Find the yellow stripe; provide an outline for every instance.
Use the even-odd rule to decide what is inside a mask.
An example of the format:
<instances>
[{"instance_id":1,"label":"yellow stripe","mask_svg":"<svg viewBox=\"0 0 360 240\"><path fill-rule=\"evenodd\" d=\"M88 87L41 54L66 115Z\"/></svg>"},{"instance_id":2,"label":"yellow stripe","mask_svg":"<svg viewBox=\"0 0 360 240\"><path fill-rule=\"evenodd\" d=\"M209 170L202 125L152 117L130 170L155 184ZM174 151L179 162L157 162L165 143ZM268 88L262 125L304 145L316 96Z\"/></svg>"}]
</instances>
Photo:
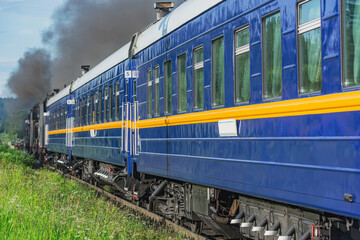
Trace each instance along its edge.
<instances>
[{"instance_id":1,"label":"yellow stripe","mask_svg":"<svg viewBox=\"0 0 360 240\"><path fill-rule=\"evenodd\" d=\"M118 121L116 122L112 122L97 124L85 126L78 127L72 128L71 132L83 132L93 130L101 130L118 128L122 128L122 121ZM64 134L66 133L66 129L63 129L59 130L50 131L46 134L50 135L59 134ZM124 127L128 128L126 127L128 126L127 122L124 122Z\"/></svg>"},{"instance_id":2,"label":"yellow stripe","mask_svg":"<svg viewBox=\"0 0 360 240\"><path fill-rule=\"evenodd\" d=\"M138 126L139 128L143 128L167 126L172 126L190 124L216 122L225 119L234 119L241 120L252 119L269 118L293 116L318 114L353 111L360 111L360 91L350 92L298 99L275 102L258 104L222 109L172 116L165 118L161 118L139 121Z\"/></svg>"},{"instance_id":3,"label":"yellow stripe","mask_svg":"<svg viewBox=\"0 0 360 240\"><path fill-rule=\"evenodd\" d=\"M139 128L147 128L167 126L185 125L190 124L216 122L225 119L232 119L243 120L250 119L271 118L292 116L307 115L330 113L354 111L360 111L360 91L355 91L343 93L333 94L314 97L308 97L297 99L282 101L250 105L221 109L185 114L138 121L136 126ZM116 122L93 125L76 128L73 129L73 132L88 131L92 129L97 130L115 128L121 128L121 120L120 122ZM48 134L54 134L65 133L65 130L50 131ZM131 123L132 128L135 128L135 122ZM125 123L125 128L129 125Z\"/></svg>"}]
</instances>

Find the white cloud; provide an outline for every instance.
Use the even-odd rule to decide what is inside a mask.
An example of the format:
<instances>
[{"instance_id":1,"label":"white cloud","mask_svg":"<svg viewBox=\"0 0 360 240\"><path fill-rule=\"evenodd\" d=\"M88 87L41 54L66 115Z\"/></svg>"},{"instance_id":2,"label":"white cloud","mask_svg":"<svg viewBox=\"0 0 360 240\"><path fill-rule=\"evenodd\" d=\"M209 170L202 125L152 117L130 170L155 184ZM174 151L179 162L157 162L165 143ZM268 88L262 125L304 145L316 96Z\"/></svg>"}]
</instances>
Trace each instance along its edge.
<instances>
[{"instance_id":1,"label":"white cloud","mask_svg":"<svg viewBox=\"0 0 360 240\"><path fill-rule=\"evenodd\" d=\"M0 57L0 63L15 63L19 60L17 59L1 59Z\"/></svg>"},{"instance_id":2,"label":"white cloud","mask_svg":"<svg viewBox=\"0 0 360 240\"><path fill-rule=\"evenodd\" d=\"M19 2L22 2L26 0L3 0L1 1L13 3Z\"/></svg>"},{"instance_id":3,"label":"white cloud","mask_svg":"<svg viewBox=\"0 0 360 240\"><path fill-rule=\"evenodd\" d=\"M20 33L18 34L23 35L35 35L39 33L29 29L24 29L18 32Z\"/></svg>"}]
</instances>

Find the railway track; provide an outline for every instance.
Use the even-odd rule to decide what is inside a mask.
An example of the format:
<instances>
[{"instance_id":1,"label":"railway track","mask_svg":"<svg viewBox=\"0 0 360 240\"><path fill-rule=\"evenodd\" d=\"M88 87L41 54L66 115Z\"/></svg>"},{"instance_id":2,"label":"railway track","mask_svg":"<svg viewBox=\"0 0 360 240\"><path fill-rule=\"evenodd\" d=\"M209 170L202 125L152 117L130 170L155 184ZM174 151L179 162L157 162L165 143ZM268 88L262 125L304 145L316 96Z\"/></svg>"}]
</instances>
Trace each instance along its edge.
<instances>
[{"instance_id":1,"label":"railway track","mask_svg":"<svg viewBox=\"0 0 360 240\"><path fill-rule=\"evenodd\" d=\"M189 239L198 240L220 240L225 239L222 237L214 236L205 236L199 235L187 229L168 220L163 217L138 206L117 196L99 187L93 185L89 183L70 175L66 174L59 170L49 166L48 167L49 170L57 172L62 175L66 179L71 179L76 181L83 185L84 185L97 192L97 193L107 197L107 198L115 203L119 204L128 208L135 212L140 214L153 221L163 224L175 232L182 234Z\"/></svg>"}]
</instances>

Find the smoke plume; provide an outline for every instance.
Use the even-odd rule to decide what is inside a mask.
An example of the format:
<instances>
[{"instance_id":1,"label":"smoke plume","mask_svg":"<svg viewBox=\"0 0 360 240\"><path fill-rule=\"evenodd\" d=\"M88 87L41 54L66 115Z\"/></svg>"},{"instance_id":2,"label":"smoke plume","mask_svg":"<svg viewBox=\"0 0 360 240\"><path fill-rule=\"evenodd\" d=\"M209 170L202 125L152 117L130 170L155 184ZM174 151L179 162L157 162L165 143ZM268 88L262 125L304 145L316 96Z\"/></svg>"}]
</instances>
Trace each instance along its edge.
<instances>
[{"instance_id":1,"label":"smoke plume","mask_svg":"<svg viewBox=\"0 0 360 240\"><path fill-rule=\"evenodd\" d=\"M8 81L8 86L18 97L21 102L26 106L31 106L42 99L44 99L47 93L51 90L50 86L51 74L51 61L49 53L43 49L32 49L26 52L25 52L23 57L18 62L18 69L12 73Z\"/></svg>"},{"instance_id":2,"label":"smoke plume","mask_svg":"<svg viewBox=\"0 0 360 240\"><path fill-rule=\"evenodd\" d=\"M149 0L68 0L53 16L54 24L43 36L43 41L48 44L56 46L56 56L54 59L54 63L52 83L54 88L59 88L77 78L80 74L80 65L86 65L90 64L92 67L117 50L126 43L131 40L132 35L139 31L155 20L155 11L153 8L153 1Z\"/></svg>"},{"instance_id":3,"label":"smoke plume","mask_svg":"<svg viewBox=\"0 0 360 240\"><path fill-rule=\"evenodd\" d=\"M25 53L23 58L19 62L18 72L14 72L7 84L19 98L27 103L33 103L41 98L45 97L46 93L54 88L63 88L64 84L68 84L79 77L81 72L80 65L89 65L94 66L131 40L132 35L141 30L156 19L156 12L153 8L153 3L158 0L68 0L56 10L53 15L53 25L42 34L43 43L53 50L54 53L51 61L48 53L43 50L32 51ZM176 0L174 5L178 5L186 0Z\"/></svg>"}]
</instances>

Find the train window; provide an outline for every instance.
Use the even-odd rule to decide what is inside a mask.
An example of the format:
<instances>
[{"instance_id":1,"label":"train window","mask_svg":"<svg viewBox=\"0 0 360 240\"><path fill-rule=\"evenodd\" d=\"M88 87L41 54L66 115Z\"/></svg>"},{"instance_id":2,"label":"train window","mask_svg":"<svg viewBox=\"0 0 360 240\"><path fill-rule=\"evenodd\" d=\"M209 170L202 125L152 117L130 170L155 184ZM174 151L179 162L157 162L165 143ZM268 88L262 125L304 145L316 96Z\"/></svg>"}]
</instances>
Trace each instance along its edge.
<instances>
[{"instance_id":1,"label":"train window","mask_svg":"<svg viewBox=\"0 0 360 240\"><path fill-rule=\"evenodd\" d=\"M159 116L160 111L159 110L159 66L156 66L154 69L154 114L155 116Z\"/></svg>"},{"instance_id":2,"label":"train window","mask_svg":"<svg viewBox=\"0 0 360 240\"><path fill-rule=\"evenodd\" d=\"M164 63L164 72L165 96L164 94L165 100L165 114L171 114L172 112L172 73L171 60L170 60Z\"/></svg>"},{"instance_id":3,"label":"train window","mask_svg":"<svg viewBox=\"0 0 360 240\"><path fill-rule=\"evenodd\" d=\"M93 108L94 104L94 95L91 95L90 100L91 98L90 103L90 110L89 119L89 123L92 124L94 123L94 114L93 110L94 110Z\"/></svg>"},{"instance_id":4,"label":"train window","mask_svg":"<svg viewBox=\"0 0 360 240\"><path fill-rule=\"evenodd\" d=\"M63 116L64 118L63 110L65 109L61 108L60 109L60 124L59 129L63 129Z\"/></svg>"},{"instance_id":5,"label":"train window","mask_svg":"<svg viewBox=\"0 0 360 240\"><path fill-rule=\"evenodd\" d=\"M80 117L79 122L79 126L82 126L83 124L83 108L84 100L82 99L80 99L80 104L79 109L80 107L79 119Z\"/></svg>"},{"instance_id":6,"label":"train window","mask_svg":"<svg viewBox=\"0 0 360 240\"><path fill-rule=\"evenodd\" d=\"M135 78L133 81L133 100L136 101L137 89L137 85L136 87L137 82Z\"/></svg>"},{"instance_id":7,"label":"train window","mask_svg":"<svg viewBox=\"0 0 360 240\"><path fill-rule=\"evenodd\" d=\"M245 102L249 102L250 98L250 46L249 44L250 40L250 36L249 27L247 27L240 29L235 32L235 102L238 103Z\"/></svg>"},{"instance_id":8,"label":"train window","mask_svg":"<svg viewBox=\"0 0 360 240\"><path fill-rule=\"evenodd\" d=\"M101 122L102 120L102 91L101 89L98 93L99 97L98 100L99 98L98 104L98 108L99 112L98 117L99 115L98 120L98 122Z\"/></svg>"},{"instance_id":9,"label":"train window","mask_svg":"<svg viewBox=\"0 0 360 240\"><path fill-rule=\"evenodd\" d=\"M321 91L322 68L321 65L321 21L320 0L312 0L298 4L298 33L299 51L299 90L300 94L302 94L314 92Z\"/></svg>"},{"instance_id":10,"label":"train window","mask_svg":"<svg viewBox=\"0 0 360 240\"><path fill-rule=\"evenodd\" d=\"M76 100L75 105L75 115L74 122L74 126L77 126L77 116L78 112L77 111L78 103Z\"/></svg>"},{"instance_id":11,"label":"train window","mask_svg":"<svg viewBox=\"0 0 360 240\"><path fill-rule=\"evenodd\" d=\"M63 129L63 121L64 117L63 110L65 109L61 108L60 111L60 129Z\"/></svg>"},{"instance_id":12,"label":"train window","mask_svg":"<svg viewBox=\"0 0 360 240\"><path fill-rule=\"evenodd\" d=\"M76 116L76 126L78 127L80 123L79 120L80 122L80 116L79 118L80 114L80 100L77 101Z\"/></svg>"},{"instance_id":13,"label":"train window","mask_svg":"<svg viewBox=\"0 0 360 240\"><path fill-rule=\"evenodd\" d=\"M223 106L225 102L225 75L224 69L225 71L224 64L224 37L220 37L212 41L212 106Z\"/></svg>"},{"instance_id":14,"label":"train window","mask_svg":"<svg viewBox=\"0 0 360 240\"><path fill-rule=\"evenodd\" d=\"M87 107L86 120L86 124L89 125L90 123L89 119L90 117L89 118L90 112L90 98L91 97L87 96L87 103L86 101Z\"/></svg>"},{"instance_id":15,"label":"train window","mask_svg":"<svg viewBox=\"0 0 360 240\"><path fill-rule=\"evenodd\" d=\"M81 102L79 99L77 102L77 108L76 123L77 128L80 124L80 110Z\"/></svg>"},{"instance_id":16,"label":"train window","mask_svg":"<svg viewBox=\"0 0 360 240\"><path fill-rule=\"evenodd\" d=\"M82 101L80 98L79 105L79 122L78 120L79 126L82 126Z\"/></svg>"},{"instance_id":17,"label":"train window","mask_svg":"<svg viewBox=\"0 0 360 240\"><path fill-rule=\"evenodd\" d=\"M83 98L83 110L82 121L82 125L86 125L86 98Z\"/></svg>"},{"instance_id":18,"label":"train window","mask_svg":"<svg viewBox=\"0 0 360 240\"><path fill-rule=\"evenodd\" d=\"M360 0L343 0L343 44L344 71L343 84L344 87L349 87L353 86L360 85Z\"/></svg>"},{"instance_id":19,"label":"train window","mask_svg":"<svg viewBox=\"0 0 360 240\"><path fill-rule=\"evenodd\" d=\"M79 103L79 111L78 118L79 116L78 125L79 126L83 125L81 124L82 112L82 101L80 98Z\"/></svg>"},{"instance_id":20,"label":"train window","mask_svg":"<svg viewBox=\"0 0 360 240\"><path fill-rule=\"evenodd\" d=\"M94 123L97 123L98 121L98 111L97 113L98 109L98 94L96 91L95 95L95 99L94 110L94 116L95 114L94 119Z\"/></svg>"},{"instance_id":21,"label":"train window","mask_svg":"<svg viewBox=\"0 0 360 240\"><path fill-rule=\"evenodd\" d=\"M108 90L106 87L104 90L104 122L108 121L107 120L107 117L108 113L107 115L108 107Z\"/></svg>"},{"instance_id":22,"label":"train window","mask_svg":"<svg viewBox=\"0 0 360 240\"><path fill-rule=\"evenodd\" d=\"M152 75L151 77L152 73L150 68L147 72L147 113L148 117L151 117L152 115L152 81L151 79Z\"/></svg>"},{"instance_id":23,"label":"train window","mask_svg":"<svg viewBox=\"0 0 360 240\"><path fill-rule=\"evenodd\" d=\"M67 105L64 109L64 128L67 128L66 124L68 116L67 107Z\"/></svg>"},{"instance_id":24,"label":"train window","mask_svg":"<svg viewBox=\"0 0 360 240\"><path fill-rule=\"evenodd\" d=\"M118 120L119 118L119 108L120 96L119 87L119 83L116 83L115 88L115 119Z\"/></svg>"},{"instance_id":25,"label":"train window","mask_svg":"<svg viewBox=\"0 0 360 240\"><path fill-rule=\"evenodd\" d=\"M63 114L62 125L62 129L66 128L65 127L65 118L66 120L65 108L61 109L63 110Z\"/></svg>"},{"instance_id":26,"label":"train window","mask_svg":"<svg viewBox=\"0 0 360 240\"><path fill-rule=\"evenodd\" d=\"M112 84L109 88L110 93L109 98L109 121L112 121L113 119L113 99L114 101L113 96L114 96L113 91L113 86Z\"/></svg>"},{"instance_id":27,"label":"train window","mask_svg":"<svg viewBox=\"0 0 360 240\"><path fill-rule=\"evenodd\" d=\"M186 77L186 54L182 54L178 56L177 69L178 90L178 112L185 112L187 107L187 103L186 94L187 90Z\"/></svg>"},{"instance_id":28,"label":"train window","mask_svg":"<svg viewBox=\"0 0 360 240\"><path fill-rule=\"evenodd\" d=\"M83 126L84 124L83 116L84 114L84 99L81 100L80 109L80 119L81 117L80 121L80 125Z\"/></svg>"},{"instance_id":29,"label":"train window","mask_svg":"<svg viewBox=\"0 0 360 240\"><path fill-rule=\"evenodd\" d=\"M204 105L204 74L203 67L204 69L203 58L203 48L202 46L195 49L194 50L194 55L193 53L194 58L193 62L194 66L193 65L194 71L194 78L194 109L199 110L203 109Z\"/></svg>"},{"instance_id":30,"label":"train window","mask_svg":"<svg viewBox=\"0 0 360 240\"><path fill-rule=\"evenodd\" d=\"M263 76L263 96L265 99L281 97L282 93L282 61L281 38L281 21L280 12L272 15L265 18L263 22Z\"/></svg>"}]
</instances>

